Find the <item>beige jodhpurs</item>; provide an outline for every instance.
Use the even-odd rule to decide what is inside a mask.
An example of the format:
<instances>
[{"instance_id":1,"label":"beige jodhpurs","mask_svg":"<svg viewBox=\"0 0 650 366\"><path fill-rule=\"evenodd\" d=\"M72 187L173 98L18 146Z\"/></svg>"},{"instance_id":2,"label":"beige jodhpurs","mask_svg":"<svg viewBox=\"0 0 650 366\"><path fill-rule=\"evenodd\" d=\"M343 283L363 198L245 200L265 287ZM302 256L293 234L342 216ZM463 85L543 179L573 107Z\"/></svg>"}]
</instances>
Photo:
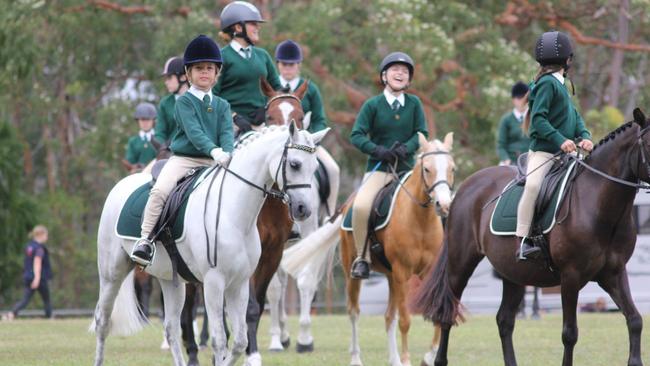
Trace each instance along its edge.
<instances>
[{"instance_id":1,"label":"beige jodhpurs","mask_svg":"<svg viewBox=\"0 0 650 366\"><path fill-rule=\"evenodd\" d=\"M144 212L143 219L141 226L141 237L148 237L155 225L161 213L167 199L179 180L186 175L189 170L196 167L212 165L214 161L210 158L205 158L183 157L173 155L164 166L150 193Z\"/></svg>"},{"instance_id":2,"label":"beige jodhpurs","mask_svg":"<svg viewBox=\"0 0 650 366\"><path fill-rule=\"evenodd\" d=\"M549 161L553 156L553 154L541 151L534 152L529 150L528 154L527 175L523 194L518 205L516 235L519 237L528 237L534 214L534 206L540 190L542 182L544 178L553 165L553 161Z\"/></svg>"},{"instance_id":3,"label":"beige jodhpurs","mask_svg":"<svg viewBox=\"0 0 650 366\"><path fill-rule=\"evenodd\" d=\"M358 191L353 204L352 220L353 236L357 252L357 256L361 256L367 235L367 228L369 215L374 200L380 189L393 180L393 176L385 172L379 171L365 173L363 180L364 182ZM365 259L370 263L370 258L369 251L366 251Z\"/></svg>"}]
</instances>

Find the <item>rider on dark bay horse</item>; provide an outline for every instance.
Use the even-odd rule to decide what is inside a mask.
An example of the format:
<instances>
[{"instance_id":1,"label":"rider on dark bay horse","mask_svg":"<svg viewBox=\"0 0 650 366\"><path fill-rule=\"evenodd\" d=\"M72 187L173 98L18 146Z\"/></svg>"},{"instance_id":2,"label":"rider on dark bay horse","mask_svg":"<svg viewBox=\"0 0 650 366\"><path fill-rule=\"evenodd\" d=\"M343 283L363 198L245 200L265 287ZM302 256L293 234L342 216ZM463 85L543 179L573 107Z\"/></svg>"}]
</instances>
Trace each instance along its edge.
<instances>
[{"instance_id":1,"label":"rider on dark bay horse","mask_svg":"<svg viewBox=\"0 0 650 366\"><path fill-rule=\"evenodd\" d=\"M577 149L573 139L582 138L578 145L585 150L591 151L593 147L590 133L586 128L583 120L573 103L565 82L566 74L571 64L573 53L571 43L568 36L560 32L546 32L539 37L535 50L535 57L541 68L531 87L529 99L529 112L524 123L524 131L528 130L531 141L528 157L527 176L523 194L518 205L516 235L521 239L518 257L519 261L540 256L541 248L534 245L529 236L534 213L534 206L544 177L552 166L551 160L560 150L569 154Z\"/></svg>"},{"instance_id":2,"label":"rider on dark bay horse","mask_svg":"<svg viewBox=\"0 0 650 366\"><path fill-rule=\"evenodd\" d=\"M279 78L285 92L292 93L306 81L300 75L301 65L303 61L303 53L299 44L291 40L287 40L282 42L276 47L275 54L276 63L280 74ZM327 128L327 122L323 106L323 102L319 88L314 82L310 80L307 91L301 102L304 114L311 112L310 122L307 129L311 134ZM331 156L323 147L319 145L316 152L318 159L324 166L328 176L330 184L330 194L326 202L327 206L328 216L331 216L336 208L336 202L338 194L340 171L339 167Z\"/></svg>"},{"instance_id":3,"label":"rider on dark bay horse","mask_svg":"<svg viewBox=\"0 0 650 366\"><path fill-rule=\"evenodd\" d=\"M155 247L152 238L152 231L160 215L166 200L178 181L192 168L214 164L227 165L230 159L233 148L233 133L229 103L210 92L217 79L222 60L220 51L216 43L207 36L200 35L189 43L184 52L184 63L191 86L188 92L178 99L175 114L179 129L172 139L170 147L173 154L163 168L152 189L144 211L141 229L141 237L135 244L130 258L142 266L148 266L151 262Z\"/></svg>"},{"instance_id":4,"label":"rider on dark bay horse","mask_svg":"<svg viewBox=\"0 0 650 366\"><path fill-rule=\"evenodd\" d=\"M167 60L164 65L162 75L164 78L165 87L170 94L162 98L158 107L159 115L157 121L155 137L161 143L168 144L171 140L177 128L177 124L174 116L175 110L176 100L181 96L189 89L189 85L185 71L183 60L181 57L172 57Z\"/></svg>"},{"instance_id":5,"label":"rider on dark bay horse","mask_svg":"<svg viewBox=\"0 0 650 366\"><path fill-rule=\"evenodd\" d=\"M264 123L266 98L260 90L260 78L265 78L274 89L278 90L281 86L271 57L266 50L255 46L259 39L260 23L264 22L258 9L253 5L244 1L234 1L226 6L220 14L221 28L220 36L229 43L222 49L223 61L221 73L216 84L213 88L213 93L223 98L230 103L233 114L233 121L240 133L250 130L252 125L259 125Z\"/></svg>"},{"instance_id":6,"label":"rider on dark bay horse","mask_svg":"<svg viewBox=\"0 0 650 366\"><path fill-rule=\"evenodd\" d=\"M392 171L399 173L411 170L414 162L414 154L419 147L418 132L428 137L426 121L421 101L414 95L403 92L410 86L414 72L414 63L410 56L401 52L393 52L384 58L379 66L381 80L385 87L383 93L369 99L363 105L358 115L351 133L350 140L358 149L369 156L363 184L358 191L353 204L352 223L354 240L357 251L357 257L352 265L351 278L366 279L369 275L370 254L368 250L362 255L367 236L368 219L373 201L378 192L388 183L394 179Z\"/></svg>"}]
</instances>

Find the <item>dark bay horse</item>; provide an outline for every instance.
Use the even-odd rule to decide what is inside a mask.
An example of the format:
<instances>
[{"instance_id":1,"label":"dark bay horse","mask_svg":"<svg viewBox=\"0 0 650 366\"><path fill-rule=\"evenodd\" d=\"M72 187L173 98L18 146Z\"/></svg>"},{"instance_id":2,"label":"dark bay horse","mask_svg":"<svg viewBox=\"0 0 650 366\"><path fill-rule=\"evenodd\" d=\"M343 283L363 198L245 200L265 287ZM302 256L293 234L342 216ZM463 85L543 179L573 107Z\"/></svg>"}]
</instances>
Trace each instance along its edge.
<instances>
[{"instance_id":1,"label":"dark bay horse","mask_svg":"<svg viewBox=\"0 0 650 366\"><path fill-rule=\"evenodd\" d=\"M425 317L442 326L442 338L435 362L436 366L448 365L447 354L450 329L459 320L459 301L470 277L480 261L486 256L503 278L502 302L496 317L500 335L505 366L517 365L512 341L516 312L527 285L544 287L561 285L563 316L562 340L564 347L563 366L573 365L573 351L578 338L576 311L579 290L589 281L595 281L611 296L626 318L629 335L629 351L628 366L642 366L640 346L643 321L632 300L625 266L633 252L636 240L636 229L632 214L633 204L639 181L650 181L650 123L639 109L635 109L633 122L626 123L601 140L588 158L583 160L589 168L579 167L573 188L559 208L558 216L567 218L557 223L546 238L550 247L550 254L555 270L551 271L543 263L531 261L516 262L515 255L519 242L512 236L496 236L491 233L489 227L493 204L483 207L501 193L504 187L514 176L514 171L506 167L493 167L484 169L469 177L460 187L450 208L444 246L438 264L422 286L417 302Z\"/></svg>"}]
</instances>

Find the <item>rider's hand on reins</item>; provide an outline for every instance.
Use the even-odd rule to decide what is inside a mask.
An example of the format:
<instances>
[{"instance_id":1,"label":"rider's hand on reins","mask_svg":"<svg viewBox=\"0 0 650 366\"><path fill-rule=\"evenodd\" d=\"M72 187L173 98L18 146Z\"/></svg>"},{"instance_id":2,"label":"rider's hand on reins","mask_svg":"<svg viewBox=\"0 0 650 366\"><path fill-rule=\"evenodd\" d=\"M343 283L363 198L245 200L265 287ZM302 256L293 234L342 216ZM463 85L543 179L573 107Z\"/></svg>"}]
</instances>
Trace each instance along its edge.
<instances>
[{"instance_id":1,"label":"rider's hand on reins","mask_svg":"<svg viewBox=\"0 0 650 366\"><path fill-rule=\"evenodd\" d=\"M576 144L571 140L568 139L564 141L560 147L562 151L566 153L570 153L576 150Z\"/></svg>"}]
</instances>

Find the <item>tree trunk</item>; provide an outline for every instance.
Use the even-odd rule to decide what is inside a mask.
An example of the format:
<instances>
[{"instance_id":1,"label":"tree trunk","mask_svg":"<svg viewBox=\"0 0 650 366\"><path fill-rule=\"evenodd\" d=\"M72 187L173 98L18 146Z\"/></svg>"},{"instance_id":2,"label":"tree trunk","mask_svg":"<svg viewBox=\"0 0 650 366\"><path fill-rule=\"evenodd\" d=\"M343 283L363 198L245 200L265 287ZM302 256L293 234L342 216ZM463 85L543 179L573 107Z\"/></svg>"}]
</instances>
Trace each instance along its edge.
<instances>
[{"instance_id":1,"label":"tree trunk","mask_svg":"<svg viewBox=\"0 0 650 366\"><path fill-rule=\"evenodd\" d=\"M623 71L622 69L624 57L624 50L620 49L616 49L613 55L610 70L610 83L606 100L607 104L614 107L618 107L619 102L621 78ZM618 43L622 44L626 44L628 40L629 30L629 0L620 0L619 8L618 29Z\"/></svg>"}]
</instances>

